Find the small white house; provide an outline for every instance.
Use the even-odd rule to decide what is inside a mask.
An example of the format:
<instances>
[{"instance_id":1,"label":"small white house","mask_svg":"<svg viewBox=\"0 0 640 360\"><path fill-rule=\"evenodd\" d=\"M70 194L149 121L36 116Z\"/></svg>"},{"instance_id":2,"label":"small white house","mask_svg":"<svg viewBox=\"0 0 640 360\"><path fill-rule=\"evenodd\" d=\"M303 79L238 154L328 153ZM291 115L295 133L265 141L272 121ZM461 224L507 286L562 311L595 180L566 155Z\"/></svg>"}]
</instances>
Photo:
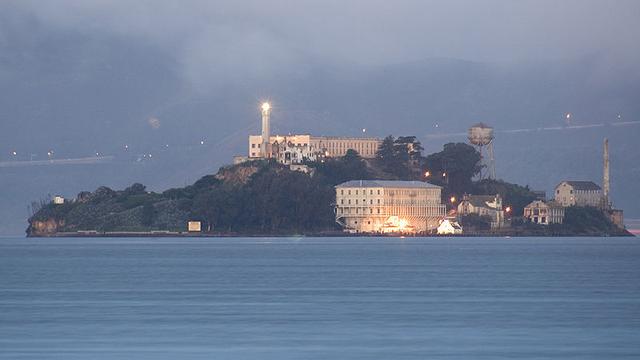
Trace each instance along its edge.
<instances>
[{"instance_id":1,"label":"small white house","mask_svg":"<svg viewBox=\"0 0 640 360\"><path fill-rule=\"evenodd\" d=\"M462 234L463 230L461 226L455 221L447 219L444 219L440 224L437 229L437 233L440 235L453 235Z\"/></svg>"},{"instance_id":2,"label":"small white house","mask_svg":"<svg viewBox=\"0 0 640 360\"><path fill-rule=\"evenodd\" d=\"M64 204L65 200L64 197L60 196L61 195L57 195L53 197L53 202L55 205L59 205Z\"/></svg>"}]
</instances>

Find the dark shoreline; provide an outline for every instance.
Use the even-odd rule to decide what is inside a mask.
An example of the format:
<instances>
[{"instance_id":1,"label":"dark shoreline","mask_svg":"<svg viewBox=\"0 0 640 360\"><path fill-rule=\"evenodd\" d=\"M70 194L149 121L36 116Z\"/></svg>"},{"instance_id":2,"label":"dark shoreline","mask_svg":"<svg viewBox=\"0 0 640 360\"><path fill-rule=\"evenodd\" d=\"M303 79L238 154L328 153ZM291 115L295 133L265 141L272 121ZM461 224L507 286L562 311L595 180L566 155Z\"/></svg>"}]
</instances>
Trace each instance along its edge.
<instances>
[{"instance_id":1,"label":"dark shoreline","mask_svg":"<svg viewBox=\"0 0 640 360\"><path fill-rule=\"evenodd\" d=\"M332 232L297 234L264 234L206 233L172 232L164 232L128 232L86 233L82 232L78 233L64 233L42 234L38 235L28 234L26 238L129 238L133 237L146 238L156 238L160 237L167 238L241 238L274 237L278 238L301 237L324 237L328 238L347 237L388 237L392 238L399 237L489 237L497 238L510 237L636 237L627 230L626 234L549 234L523 233L479 233L452 235L424 234L401 234L397 233L389 234L377 234Z\"/></svg>"}]
</instances>

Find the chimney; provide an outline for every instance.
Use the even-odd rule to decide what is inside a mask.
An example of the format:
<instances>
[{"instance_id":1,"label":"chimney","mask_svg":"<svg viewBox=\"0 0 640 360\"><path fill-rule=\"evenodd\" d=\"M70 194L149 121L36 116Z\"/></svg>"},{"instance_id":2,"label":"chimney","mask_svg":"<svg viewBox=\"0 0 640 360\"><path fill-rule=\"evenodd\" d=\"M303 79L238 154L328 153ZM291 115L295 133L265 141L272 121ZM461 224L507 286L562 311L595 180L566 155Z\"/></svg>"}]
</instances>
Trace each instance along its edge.
<instances>
[{"instance_id":1,"label":"chimney","mask_svg":"<svg viewBox=\"0 0 640 360\"><path fill-rule=\"evenodd\" d=\"M603 160L603 200L604 204L603 204L605 208L609 208L610 179L609 162L608 139L606 138L604 139Z\"/></svg>"},{"instance_id":2,"label":"chimney","mask_svg":"<svg viewBox=\"0 0 640 360\"><path fill-rule=\"evenodd\" d=\"M263 158L271 158L272 156L271 152L270 133L270 113L271 107L269 102L263 103L261 108L262 112L262 147L261 152Z\"/></svg>"}]
</instances>

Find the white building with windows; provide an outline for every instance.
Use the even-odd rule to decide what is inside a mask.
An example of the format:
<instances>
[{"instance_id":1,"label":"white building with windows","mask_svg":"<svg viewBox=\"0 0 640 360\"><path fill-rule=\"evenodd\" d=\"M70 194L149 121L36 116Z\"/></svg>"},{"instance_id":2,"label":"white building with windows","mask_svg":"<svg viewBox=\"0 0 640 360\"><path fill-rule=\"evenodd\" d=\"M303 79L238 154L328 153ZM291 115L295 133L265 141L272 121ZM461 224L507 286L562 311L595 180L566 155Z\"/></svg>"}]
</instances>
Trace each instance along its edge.
<instances>
[{"instance_id":1,"label":"white building with windows","mask_svg":"<svg viewBox=\"0 0 640 360\"><path fill-rule=\"evenodd\" d=\"M554 223L561 224L563 223L564 215L564 207L559 203L555 201L543 202L545 201L537 200L529 204L524 209L524 218L531 222L536 224L547 225Z\"/></svg>"},{"instance_id":2,"label":"white building with windows","mask_svg":"<svg viewBox=\"0 0 640 360\"><path fill-rule=\"evenodd\" d=\"M441 187L426 182L414 181L359 180L353 180L335 186L336 200L335 211L336 221L348 232L381 233L408 233L434 231L446 214L446 209L441 200Z\"/></svg>"},{"instance_id":3,"label":"white building with windows","mask_svg":"<svg viewBox=\"0 0 640 360\"><path fill-rule=\"evenodd\" d=\"M591 181L563 181L556 186L554 199L564 207L573 206L589 206L598 207L602 205L603 199L603 195L600 186Z\"/></svg>"},{"instance_id":4,"label":"white building with windows","mask_svg":"<svg viewBox=\"0 0 640 360\"><path fill-rule=\"evenodd\" d=\"M500 194L494 195L464 195L463 199L457 207L457 213L461 216L472 214L476 214L480 216L487 216L491 218L491 228L500 228L504 226L504 211L502 205L502 200Z\"/></svg>"},{"instance_id":5,"label":"white building with windows","mask_svg":"<svg viewBox=\"0 0 640 360\"><path fill-rule=\"evenodd\" d=\"M344 156L349 149L357 151L362 158L374 158L379 146L382 140L375 138L335 137L305 135L274 135L270 136L271 151L271 156L281 163L286 164L292 164L301 163L305 160L314 161L321 157L339 157ZM248 159L264 158L262 150L262 135L250 135L249 140Z\"/></svg>"}]
</instances>

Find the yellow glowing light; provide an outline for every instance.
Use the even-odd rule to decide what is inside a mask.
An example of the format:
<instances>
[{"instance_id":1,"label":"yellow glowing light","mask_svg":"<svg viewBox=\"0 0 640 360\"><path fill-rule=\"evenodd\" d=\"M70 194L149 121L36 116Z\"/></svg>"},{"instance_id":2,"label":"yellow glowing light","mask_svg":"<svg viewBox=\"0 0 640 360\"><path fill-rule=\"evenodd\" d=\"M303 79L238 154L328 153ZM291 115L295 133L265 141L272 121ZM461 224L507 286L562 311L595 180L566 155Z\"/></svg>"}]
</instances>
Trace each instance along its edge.
<instances>
[{"instance_id":1,"label":"yellow glowing light","mask_svg":"<svg viewBox=\"0 0 640 360\"><path fill-rule=\"evenodd\" d=\"M511 208L512 207L508 206L505 208L505 212L509 213L510 211L511 213Z\"/></svg>"},{"instance_id":2,"label":"yellow glowing light","mask_svg":"<svg viewBox=\"0 0 640 360\"><path fill-rule=\"evenodd\" d=\"M426 171L425 173L425 177L429 177L431 175L429 171Z\"/></svg>"},{"instance_id":3,"label":"yellow glowing light","mask_svg":"<svg viewBox=\"0 0 640 360\"><path fill-rule=\"evenodd\" d=\"M450 202L453 203L457 202L456 201L456 197L454 196L453 196L450 198Z\"/></svg>"},{"instance_id":4,"label":"yellow glowing light","mask_svg":"<svg viewBox=\"0 0 640 360\"><path fill-rule=\"evenodd\" d=\"M269 111L271 107L269 103L268 102L264 102L262 105L262 110L265 111Z\"/></svg>"}]
</instances>

